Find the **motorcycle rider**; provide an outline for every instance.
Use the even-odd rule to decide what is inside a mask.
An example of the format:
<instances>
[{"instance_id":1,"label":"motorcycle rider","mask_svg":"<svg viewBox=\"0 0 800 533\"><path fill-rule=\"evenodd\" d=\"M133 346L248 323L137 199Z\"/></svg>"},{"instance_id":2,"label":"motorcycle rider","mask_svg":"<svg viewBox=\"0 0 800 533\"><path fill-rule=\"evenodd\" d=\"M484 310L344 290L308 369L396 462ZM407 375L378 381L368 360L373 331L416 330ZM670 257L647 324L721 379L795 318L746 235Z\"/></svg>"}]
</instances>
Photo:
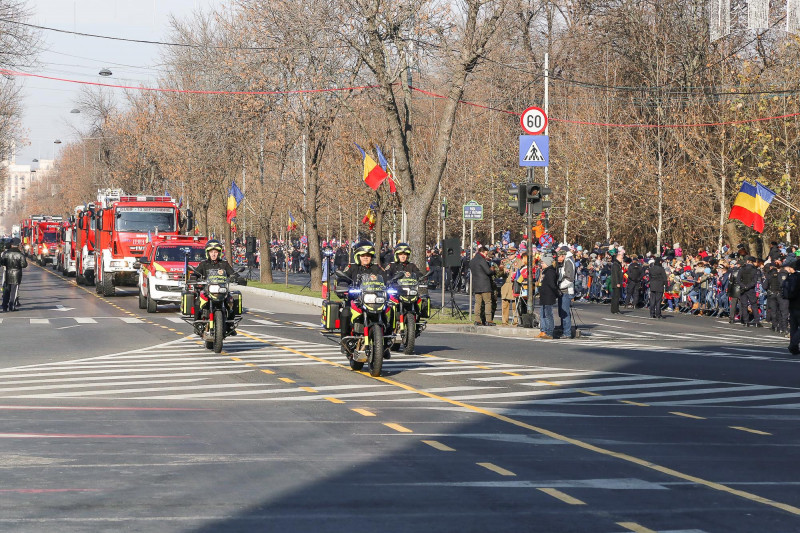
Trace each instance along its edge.
<instances>
[{"instance_id":1,"label":"motorcycle rider","mask_svg":"<svg viewBox=\"0 0 800 533\"><path fill-rule=\"evenodd\" d=\"M416 265L409 261L412 250L408 244L404 243L398 243L394 251L395 262L391 263L386 271L387 279L392 279L396 277L398 273L403 272L405 273L405 277L408 277L413 274L414 274L421 278L422 273Z\"/></svg>"},{"instance_id":2,"label":"motorcycle rider","mask_svg":"<svg viewBox=\"0 0 800 533\"><path fill-rule=\"evenodd\" d=\"M3 287L2 312L15 311L18 304L18 291L22 276L22 269L28 266L26 257L20 252L19 248L20 242L19 238L14 238L11 242L11 248L2 253L0 257L0 266L5 266L5 278Z\"/></svg>"},{"instance_id":3,"label":"motorcycle rider","mask_svg":"<svg viewBox=\"0 0 800 533\"><path fill-rule=\"evenodd\" d=\"M210 271L223 271L226 277L237 275L233 268L222 255L223 247L221 243L215 239L211 239L206 243L205 250L206 259L198 264L194 269L195 274L203 278L207 278ZM208 318L208 298L201 292L199 296L200 305L196 309L195 320ZM242 279L237 277L235 281L239 282ZM230 331L229 334L235 335L235 331Z\"/></svg>"},{"instance_id":4,"label":"motorcycle rider","mask_svg":"<svg viewBox=\"0 0 800 533\"><path fill-rule=\"evenodd\" d=\"M361 241L355 245L353 252L355 263L350 265L343 273L348 279L341 280L349 286L352 283L357 282L359 276L366 274L374 274L382 278L385 272L377 265L373 263L375 255L375 249L373 244L369 241ZM350 302L349 297L344 304L340 317L340 334L341 338L350 336L351 326L351 320ZM344 345L341 346L342 353L346 353L346 349Z\"/></svg>"}]
</instances>

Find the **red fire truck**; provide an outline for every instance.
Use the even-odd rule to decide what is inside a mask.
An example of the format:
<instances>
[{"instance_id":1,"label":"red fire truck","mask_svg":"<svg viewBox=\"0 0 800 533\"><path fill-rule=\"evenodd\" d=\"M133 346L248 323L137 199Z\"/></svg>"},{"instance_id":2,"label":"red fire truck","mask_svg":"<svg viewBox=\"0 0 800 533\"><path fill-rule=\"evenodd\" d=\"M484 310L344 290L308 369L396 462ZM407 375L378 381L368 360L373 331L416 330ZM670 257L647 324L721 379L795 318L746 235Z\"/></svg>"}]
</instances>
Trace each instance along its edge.
<instances>
[{"instance_id":1,"label":"red fire truck","mask_svg":"<svg viewBox=\"0 0 800 533\"><path fill-rule=\"evenodd\" d=\"M170 196L135 196L127 195L121 190L106 189L98 192L95 214L95 281L98 293L106 297L115 295L115 286L137 286L139 272L133 267L137 257L141 257L149 235L179 235L179 211L177 203Z\"/></svg>"},{"instance_id":2,"label":"red fire truck","mask_svg":"<svg viewBox=\"0 0 800 533\"><path fill-rule=\"evenodd\" d=\"M56 255L53 265L54 269L68 276L74 275L76 262L76 248L75 244L76 232L75 219L73 215L69 221L65 221L61 223L57 244Z\"/></svg>"},{"instance_id":3,"label":"red fire truck","mask_svg":"<svg viewBox=\"0 0 800 533\"><path fill-rule=\"evenodd\" d=\"M44 219L42 216L31 216L31 217L23 220L20 225L21 237L21 251L27 255L31 255L30 251L31 247L33 228L33 223Z\"/></svg>"},{"instance_id":4,"label":"red fire truck","mask_svg":"<svg viewBox=\"0 0 800 533\"><path fill-rule=\"evenodd\" d=\"M91 203L85 206L79 206L75 208L75 243L74 241L76 282L80 285L94 285L95 255L95 220L94 216L95 208L94 204Z\"/></svg>"},{"instance_id":5,"label":"red fire truck","mask_svg":"<svg viewBox=\"0 0 800 533\"><path fill-rule=\"evenodd\" d=\"M42 266L53 261L56 254L56 247L61 224L63 221L63 217L57 216L45 216L43 221L33 221L33 226L31 248L28 254L34 257L38 264Z\"/></svg>"}]
</instances>

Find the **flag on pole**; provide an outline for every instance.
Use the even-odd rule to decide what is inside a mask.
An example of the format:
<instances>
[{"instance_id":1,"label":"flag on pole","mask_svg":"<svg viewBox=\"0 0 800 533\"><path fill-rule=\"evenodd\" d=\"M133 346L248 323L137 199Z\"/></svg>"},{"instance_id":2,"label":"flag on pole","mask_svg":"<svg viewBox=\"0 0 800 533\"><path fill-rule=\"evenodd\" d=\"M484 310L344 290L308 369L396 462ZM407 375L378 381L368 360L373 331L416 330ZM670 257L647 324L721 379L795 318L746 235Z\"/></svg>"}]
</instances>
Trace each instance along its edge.
<instances>
[{"instance_id":1,"label":"flag on pole","mask_svg":"<svg viewBox=\"0 0 800 533\"><path fill-rule=\"evenodd\" d=\"M370 204L366 213L362 220L362 224L368 225L369 229L373 230L375 226L376 218L374 210L376 206L374 204Z\"/></svg>"},{"instance_id":2,"label":"flag on pole","mask_svg":"<svg viewBox=\"0 0 800 533\"><path fill-rule=\"evenodd\" d=\"M764 231L764 215L776 193L757 181L755 186L745 180L742 185L729 214L729 219L736 219L760 233Z\"/></svg>"},{"instance_id":3,"label":"flag on pole","mask_svg":"<svg viewBox=\"0 0 800 533\"><path fill-rule=\"evenodd\" d=\"M364 182L371 188L377 191L380 186L387 177L387 173L357 144L355 145L362 155L364 167L363 176Z\"/></svg>"},{"instance_id":4,"label":"flag on pole","mask_svg":"<svg viewBox=\"0 0 800 533\"><path fill-rule=\"evenodd\" d=\"M233 181L229 191L227 203L227 214L226 219L229 224L231 223L232 219L236 217L237 208L244 198L244 195L235 183Z\"/></svg>"},{"instance_id":5,"label":"flag on pole","mask_svg":"<svg viewBox=\"0 0 800 533\"><path fill-rule=\"evenodd\" d=\"M289 220L287 226L287 230L289 231L293 231L297 228L297 224L294 218L291 213L290 211L289 214Z\"/></svg>"},{"instance_id":6,"label":"flag on pole","mask_svg":"<svg viewBox=\"0 0 800 533\"><path fill-rule=\"evenodd\" d=\"M390 193L394 194L397 190L396 188L396 184L393 178L392 172L388 168L388 162L385 157L378 145L376 145L377 154L379 163L382 169L387 173L387 177L389 184L390 189Z\"/></svg>"}]
</instances>

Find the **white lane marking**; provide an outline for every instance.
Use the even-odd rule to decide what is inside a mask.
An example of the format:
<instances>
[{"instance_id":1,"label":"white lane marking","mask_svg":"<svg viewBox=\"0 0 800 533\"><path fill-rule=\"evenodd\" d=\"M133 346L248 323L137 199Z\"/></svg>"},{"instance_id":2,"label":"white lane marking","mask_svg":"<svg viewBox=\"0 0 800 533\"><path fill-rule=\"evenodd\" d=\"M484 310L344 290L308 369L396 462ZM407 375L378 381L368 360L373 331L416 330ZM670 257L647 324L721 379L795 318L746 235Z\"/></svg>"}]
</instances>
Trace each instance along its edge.
<instances>
[{"instance_id":1,"label":"white lane marking","mask_svg":"<svg viewBox=\"0 0 800 533\"><path fill-rule=\"evenodd\" d=\"M170 322L175 323L182 324L186 322L181 318L177 317L176 317L165 317L166 320Z\"/></svg>"},{"instance_id":2,"label":"white lane marking","mask_svg":"<svg viewBox=\"0 0 800 533\"><path fill-rule=\"evenodd\" d=\"M83 382L99 382L103 381L108 382L115 379L137 380L152 379L150 378L175 376L186 377L192 376L197 377L203 377L209 374L209 372L197 372L193 373L163 374L122 374L114 376L86 376L67 378L39 379L14 380L0 382L1 386L30 384L49 383L57 384L62 383L66 384L71 382L79 384ZM92 385L92 383L88 383L86 386Z\"/></svg>"},{"instance_id":3,"label":"white lane marking","mask_svg":"<svg viewBox=\"0 0 800 533\"><path fill-rule=\"evenodd\" d=\"M49 319L34 318L30 318L32 319L29 319L31 325L38 324L50 324Z\"/></svg>"},{"instance_id":4,"label":"white lane marking","mask_svg":"<svg viewBox=\"0 0 800 533\"><path fill-rule=\"evenodd\" d=\"M592 384L601 382L636 381L658 380L663 378L655 376L640 376L638 377L621 377L599 378L590 378L586 380L554 380L553 382L560 386L565 385ZM519 383L519 385L542 387L550 386L543 383L532 382L530 383Z\"/></svg>"},{"instance_id":5,"label":"white lane marking","mask_svg":"<svg viewBox=\"0 0 800 533\"><path fill-rule=\"evenodd\" d=\"M310 327L319 328L320 326L320 324L316 324L308 322L296 321L292 321L296 324L297 324Z\"/></svg>"},{"instance_id":6,"label":"white lane marking","mask_svg":"<svg viewBox=\"0 0 800 533\"><path fill-rule=\"evenodd\" d=\"M257 319L253 319L247 318L249 324L251 322L258 325L269 326L275 326L279 324L277 323L272 321Z\"/></svg>"},{"instance_id":7,"label":"white lane marking","mask_svg":"<svg viewBox=\"0 0 800 533\"><path fill-rule=\"evenodd\" d=\"M64 372L50 372L37 374L37 377L47 377L62 376L77 375L100 374L115 374L120 373L120 369L108 369ZM227 371L221 371L216 373L220 375L225 375L236 371L225 372ZM247 370L243 370L240 372L248 372L253 370L248 369ZM158 368L154 368L153 371L159 370ZM169 368L165 368L162 370L169 370ZM167 374L171 376L175 374Z\"/></svg>"},{"instance_id":8,"label":"white lane marking","mask_svg":"<svg viewBox=\"0 0 800 533\"><path fill-rule=\"evenodd\" d=\"M774 387L753 385L751 386L727 387L723 388L686 389L674 391L666 391L650 393L640 393L613 395L574 397L570 398L541 400L533 403L569 403L589 401L599 401L634 398L645 398L671 396L689 396L710 393L717 393L734 391L738 391L742 392L750 390L774 390ZM687 400L687 404L692 402Z\"/></svg>"},{"instance_id":9,"label":"white lane marking","mask_svg":"<svg viewBox=\"0 0 800 533\"><path fill-rule=\"evenodd\" d=\"M31 395L14 395L8 397L15 398L61 398L91 396L101 396L105 394L113 396L125 393L152 392L175 390L192 390L216 388L247 387L263 387L265 384L257 383L234 383L232 384L226 384L204 385L196 384L189 386L163 387L134 388L128 389L112 389L96 391L72 392Z\"/></svg>"},{"instance_id":10,"label":"white lane marking","mask_svg":"<svg viewBox=\"0 0 800 533\"><path fill-rule=\"evenodd\" d=\"M76 325L78 324L74 325L61 327L55 328L58 330L68 329L76 327L80 327L80 325Z\"/></svg>"},{"instance_id":11,"label":"white lane marking","mask_svg":"<svg viewBox=\"0 0 800 533\"><path fill-rule=\"evenodd\" d=\"M140 319L132 317L119 317L119 319L126 323L133 324L141 324L143 323Z\"/></svg>"},{"instance_id":12,"label":"white lane marking","mask_svg":"<svg viewBox=\"0 0 800 533\"><path fill-rule=\"evenodd\" d=\"M775 353L785 355L787 354L788 350L765 349L745 348L726 347L722 347L726 350L730 350L746 352L751 354L763 352L770 353Z\"/></svg>"},{"instance_id":13,"label":"white lane marking","mask_svg":"<svg viewBox=\"0 0 800 533\"><path fill-rule=\"evenodd\" d=\"M653 383L624 386L610 386L575 388L552 389L522 392L514 392L449 398L455 400L464 400L500 397L535 396L551 396L556 395L580 393L580 391L596 392L603 391L620 391L636 389L644 389L668 387L675 387L713 384L718 382L699 380L687 380L685 381L675 381L660 383ZM614 396L593 396L592 398L600 399L605 398L611 398ZM689 394L692 389L685 389L679 392L682 394ZM774 387L762 387L765 389ZM582 400L586 396L580 396Z\"/></svg>"},{"instance_id":14,"label":"white lane marking","mask_svg":"<svg viewBox=\"0 0 800 533\"><path fill-rule=\"evenodd\" d=\"M0 393L17 393L25 391L65 389L78 389L95 387L99 384L93 383L73 383L71 384L64 384L56 385L52 384L46 385L11 387L6 387L0 388ZM198 378L194 379L169 379L142 381L115 381L111 380L100 384L107 387L126 385L139 385L163 383L188 383L202 381L204 378ZM10 396L16 398L16 394Z\"/></svg>"},{"instance_id":15,"label":"white lane marking","mask_svg":"<svg viewBox=\"0 0 800 533\"><path fill-rule=\"evenodd\" d=\"M733 402L738 402L755 401L771 399L788 398L800 398L800 393L783 393L781 394L772 394L748 396L739 396L720 398L709 398L695 401L691 401L692 404L707 404ZM690 401L681 401L677 402L668 402L671 405L680 405L690 403ZM666 402L651 402L651 405L658 405Z\"/></svg>"},{"instance_id":16,"label":"white lane marking","mask_svg":"<svg viewBox=\"0 0 800 533\"><path fill-rule=\"evenodd\" d=\"M74 320L79 324L97 324L97 322L95 319L87 317L74 317Z\"/></svg>"},{"instance_id":17,"label":"white lane marking","mask_svg":"<svg viewBox=\"0 0 800 533\"><path fill-rule=\"evenodd\" d=\"M528 371L525 375L515 376L507 376L509 375L483 378L470 378L476 381L501 381L522 380L539 379L561 377L576 377L584 375L604 375L610 373L602 372L596 372L589 371L585 372L560 373L542 374L533 374Z\"/></svg>"}]
</instances>

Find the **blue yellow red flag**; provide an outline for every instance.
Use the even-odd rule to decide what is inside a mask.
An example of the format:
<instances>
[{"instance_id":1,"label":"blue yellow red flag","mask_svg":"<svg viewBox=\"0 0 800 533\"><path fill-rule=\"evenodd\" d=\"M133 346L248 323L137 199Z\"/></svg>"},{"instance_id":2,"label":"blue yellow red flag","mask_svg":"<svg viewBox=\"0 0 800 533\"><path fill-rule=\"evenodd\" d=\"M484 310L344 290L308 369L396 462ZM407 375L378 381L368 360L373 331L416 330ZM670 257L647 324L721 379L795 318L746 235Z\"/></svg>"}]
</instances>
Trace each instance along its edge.
<instances>
[{"instance_id":1,"label":"blue yellow red flag","mask_svg":"<svg viewBox=\"0 0 800 533\"><path fill-rule=\"evenodd\" d=\"M776 194L767 187L758 182L754 185L746 181L743 183L730 211L729 219L736 219L760 233L764 231L764 216L766 211Z\"/></svg>"},{"instance_id":2,"label":"blue yellow red flag","mask_svg":"<svg viewBox=\"0 0 800 533\"><path fill-rule=\"evenodd\" d=\"M363 173L363 181L371 188L377 191L379 187L388 176L385 170L382 169L359 145L354 143L362 155L364 168Z\"/></svg>"},{"instance_id":3,"label":"blue yellow red flag","mask_svg":"<svg viewBox=\"0 0 800 533\"><path fill-rule=\"evenodd\" d=\"M389 184L390 189L390 193L396 193L396 184L393 178L392 172L388 168L388 162L385 157L383 153L378 145L375 145L376 149L379 163L382 169L387 172L387 177Z\"/></svg>"},{"instance_id":4,"label":"blue yellow red flag","mask_svg":"<svg viewBox=\"0 0 800 533\"><path fill-rule=\"evenodd\" d=\"M234 182L232 182L227 201L227 214L226 219L229 225L236 216L238 206L244 198L244 194L242 192Z\"/></svg>"}]
</instances>

